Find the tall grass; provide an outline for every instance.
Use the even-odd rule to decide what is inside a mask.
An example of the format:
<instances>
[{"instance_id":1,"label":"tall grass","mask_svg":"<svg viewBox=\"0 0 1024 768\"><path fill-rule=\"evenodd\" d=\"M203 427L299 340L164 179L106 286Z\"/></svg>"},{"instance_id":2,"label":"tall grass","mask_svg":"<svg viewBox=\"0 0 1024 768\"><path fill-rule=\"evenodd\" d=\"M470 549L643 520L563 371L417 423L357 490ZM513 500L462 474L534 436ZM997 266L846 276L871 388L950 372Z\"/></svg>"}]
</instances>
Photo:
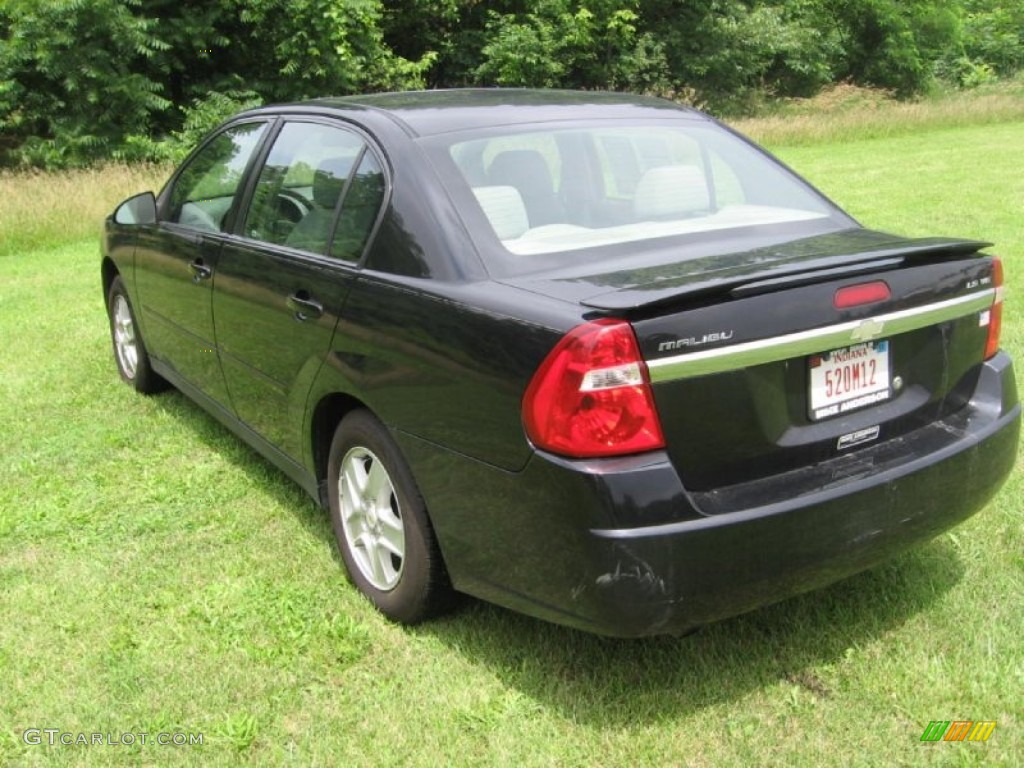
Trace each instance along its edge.
<instances>
[{"instance_id":1,"label":"tall grass","mask_svg":"<svg viewBox=\"0 0 1024 768\"><path fill-rule=\"evenodd\" d=\"M915 101L898 101L884 92L840 84L811 99L798 99L784 102L774 114L731 122L734 127L759 142L774 146L783 145L790 146L900 136L933 129L937 126L948 128L1000 123L1024 119L1024 80L968 91L958 91Z\"/></svg>"},{"instance_id":2,"label":"tall grass","mask_svg":"<svg viewBox=\"0 0 1024 768\"><path fill-rule=\"evenodd\" d=\"M0 172L0 257L11 254L99 236L103 220L121 200L135 193L147 190L157 191L169 174L169 168L156 165L111 165L99 168L59 172Z\"/></svg>"}]
</instances>

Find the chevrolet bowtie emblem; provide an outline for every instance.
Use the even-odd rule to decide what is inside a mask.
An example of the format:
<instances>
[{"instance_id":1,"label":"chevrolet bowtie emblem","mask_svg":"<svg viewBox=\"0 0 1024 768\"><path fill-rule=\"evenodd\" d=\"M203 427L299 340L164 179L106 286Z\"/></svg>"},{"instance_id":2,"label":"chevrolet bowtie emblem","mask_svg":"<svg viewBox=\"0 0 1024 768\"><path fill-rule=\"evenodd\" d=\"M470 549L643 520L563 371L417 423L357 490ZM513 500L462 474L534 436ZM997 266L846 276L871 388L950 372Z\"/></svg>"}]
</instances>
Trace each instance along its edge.
<instances>
[{"instance_id":1,"label":"chevrolet bowtie emblem","mask_svg":"<svg viewBox=\"0 0 1024 768\"><path fill-rule=\"evenodd\" d=\"M881 335L885 326L884 322L874 319L866 319L851 332L851 340L858 342L865 342Z\"/></svg>"}]
</instances>

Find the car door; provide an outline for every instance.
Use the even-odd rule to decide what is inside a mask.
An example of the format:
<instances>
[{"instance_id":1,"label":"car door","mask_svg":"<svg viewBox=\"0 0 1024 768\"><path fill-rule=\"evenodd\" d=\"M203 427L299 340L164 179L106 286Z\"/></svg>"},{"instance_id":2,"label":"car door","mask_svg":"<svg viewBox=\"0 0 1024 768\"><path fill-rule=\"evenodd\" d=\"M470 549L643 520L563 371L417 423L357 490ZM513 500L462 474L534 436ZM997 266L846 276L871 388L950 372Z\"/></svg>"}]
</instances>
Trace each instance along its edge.
<instances>
[{"instance_id":1,"label":"car door","mask_svg":"<svg viewBox=\"0 0 1024 768\"><path fill-rule=\"evenodd\" d=\"M141 232L135 260L135 279L145 336L152 355L174 370L179 376L225 407L229 407L227 391L216 353L212 309L212 288L220 251L232 223L245 171L268 127L267 121L255 121L229 127L206 142L183 166L160 197L159 223Z\"/></svg>"},{"instance_id":2,"label":"car door","mask_svg":"<svg viewBox=\"0 0 1024 768\"><path fill-rule=\"evenodd\" d=\"M217 342L229 393L239 419L289 456L300 461L303 450L300 435L308 391L330 347L338 317L356 273L356 266L379 212L384 194L383 165L361 134L336 122L285 120L261 166L244 215L239 218L237 237L223 245L214 290L214 313Z\"/></svg>"}]
</instances>

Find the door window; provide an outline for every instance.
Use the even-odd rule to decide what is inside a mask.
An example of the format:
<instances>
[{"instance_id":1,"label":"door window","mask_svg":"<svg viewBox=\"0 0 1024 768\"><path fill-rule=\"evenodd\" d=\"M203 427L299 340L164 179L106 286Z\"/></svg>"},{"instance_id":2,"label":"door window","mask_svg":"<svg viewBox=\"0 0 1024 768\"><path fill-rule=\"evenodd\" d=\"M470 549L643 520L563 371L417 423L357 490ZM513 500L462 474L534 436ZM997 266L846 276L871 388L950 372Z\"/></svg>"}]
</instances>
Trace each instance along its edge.
<instances>
[{"instance_id":1,"label":"door window","mask_svg":"<svg viewBox=\"0 0 1024 768\"><path fill-rule=\"evenodd\" d=\"M285 125L276 139L259 176L242 232L249 238L323 255L329 254L348 260L357 260L378 212L383 193L381 168L360 135L341 127L309 122L292 122ZM341 212L336 235L335 230L339 207Z\"/></svg>"},{"instance_id":2,"label":"door window","mask_svg":"<svg viewBox=\"0 0 1024 768\"><path fill-rule=\"evenodd\" d=\"M267 126L261 122L244 124L224 131L207 143L188 163L179 175L171 192L169 221L195 229L214 232L223 231L233 200L244 175L245 169Z\"/></svg>"}]
</instances>

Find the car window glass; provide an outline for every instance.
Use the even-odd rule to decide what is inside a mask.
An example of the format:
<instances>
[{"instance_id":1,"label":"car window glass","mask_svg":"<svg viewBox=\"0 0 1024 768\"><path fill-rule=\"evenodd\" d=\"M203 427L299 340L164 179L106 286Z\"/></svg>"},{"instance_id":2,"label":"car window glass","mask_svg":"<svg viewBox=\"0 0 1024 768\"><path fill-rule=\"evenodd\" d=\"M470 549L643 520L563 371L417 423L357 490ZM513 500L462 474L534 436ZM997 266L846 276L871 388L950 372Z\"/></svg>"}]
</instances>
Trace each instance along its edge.
<instances>
[{"instance_id":1,"label":"car window glass","mask_svg":"<svg viewBox=\"0 0 1024 768\"><path fill-rule=\"evenodd\" d=\"M610 134L601 136L597 145L602 167L605 171L605 191L608 196L617 199L627 200L631 199L643 171L639 157L633 143L628 136Z\"/></svg>"},{"instance_id":2,"label":"car window glass","mask_svg":"<svg viewBox=\"0 0 1024 768\"><path fill-rule=\"evenodd\" d=\"M511 255L526 256L550 254L671 237L823 220L831 214L827 202L761 153L723 131L691 124L677 126L623 126L547 130L543 128L521 133L454 140L447 152L500 243Z\"/></svg>"},{"instance_id":3,"label":"car window glass","mask_svg":"<svg viewBox=\"0 0 1024 768\"><path fill-rule=\"evenodd\" d=\"M543 184L553 192L557 192L561 177L561 157L554 135L549 134L527 134L497 137L487 142L482 155L483 164L490 184L516 184L518 179L528 174L543 180Z\"/></svg>"},{"instance_id":4,"label":"car window glass","mask_svg":"<svg viewBox=\"0 0 1024 768\"><path fill-rule=\"evenodd\" d=\"M606 199L632 200L642 176L651 168L675 165L703 166L699 145L692 139L682 134L668 132L638 136L635 131L604 131L596 133L597 155L603 178Z\"/></svg>"},{"instance_id":5,"label":"car window glass","mask_svg":"<svg viewBox=\"0 0 1024 768\"><path fill-rule=\"evenodd\" d=\"M250 123L226 130L207 143L188 163L179 175L171 192L169 221L200 230L221 231L248 162L266 127L266 123Z\"/></svg>"},{"instance_id":6,"label":"car window glass","mask_svg":"<svg viewBox=\"0 0 1024 768\"><path fill-rule=\"evenodd\" d=\"M710 166L715 187L716 199L719 206L740 205L748 202L741 182L737 174L729 164L716 152L711 152L710 157Z\"/></svg>"},{"instance_id":7,"label":"car window glass","mask_svg":"<svg viewBox=\"0 0 1024 768\"><path fill-rule=\"evenodd\" d=\"M362 137L345 129L318 123L292 122L285 125L276 139L259 176L243 229L243 235L257 240L301 249L320 254L326 254L336 209L364 145Z\"/></svg>"},{"instance_id":8,"label":"car window glass","mask_svg":"<svg viewBox=\"0 0 1024 768\"><path fill-rule=\"evenodd\" d=\"M368 151L364 155L345 195L337 227L331 247L331 255L337 258L350 261L359 260L372 229L382 202L385 190L383 169L373 153Z\"/></svg>"}]
</instances>

